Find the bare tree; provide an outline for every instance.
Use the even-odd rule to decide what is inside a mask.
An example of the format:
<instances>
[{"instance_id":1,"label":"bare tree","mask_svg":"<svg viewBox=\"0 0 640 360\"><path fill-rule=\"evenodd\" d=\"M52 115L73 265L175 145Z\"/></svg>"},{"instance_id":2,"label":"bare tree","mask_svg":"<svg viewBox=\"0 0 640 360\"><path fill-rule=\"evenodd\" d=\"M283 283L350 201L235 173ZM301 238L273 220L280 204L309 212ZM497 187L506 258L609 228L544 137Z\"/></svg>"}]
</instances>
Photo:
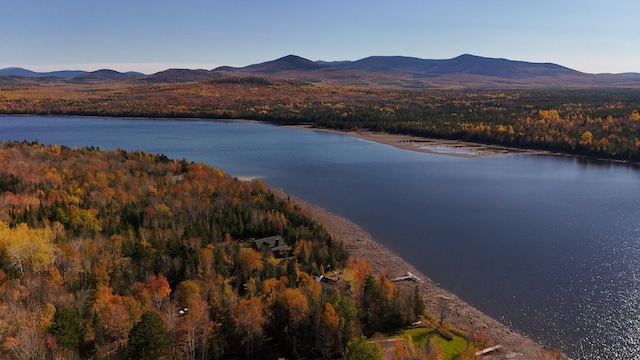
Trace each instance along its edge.
<instances>
[{"instance_id":1,"label":"bare tree","mask_svg":"<svg viewBox=\"0 0 640 360\"><path fill-rule=\"evenodd\" d=\"M451 299L448 297L443 295L439 295L436 300L436 304L437 312L439 316L439 326L442 326L446 318L450 315L451 307Z\"/></svg>"}]
</instances>

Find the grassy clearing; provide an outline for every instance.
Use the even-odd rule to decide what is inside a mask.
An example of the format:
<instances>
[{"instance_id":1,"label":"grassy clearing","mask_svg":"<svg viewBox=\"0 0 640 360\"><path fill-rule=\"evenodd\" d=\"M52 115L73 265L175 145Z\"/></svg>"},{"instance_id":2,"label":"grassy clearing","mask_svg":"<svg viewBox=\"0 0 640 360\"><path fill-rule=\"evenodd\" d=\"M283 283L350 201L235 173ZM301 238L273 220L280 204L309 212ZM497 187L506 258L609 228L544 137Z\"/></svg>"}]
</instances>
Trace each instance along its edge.
<instances>
[{"instance_id":1,"label":"grassy clearing","mask_svg":"<svg viewBox=\"0 0 640 360\"><path fill-rule=\"evenodd\" d=\"M354 281L354 273L353 269L349 268L344 268L341 274L342 279L350 283Z\"/></svg>"},{"instance_id":2,"label":"grassy clearing","mask_svg":"<svg viewBox=\"0 0 640 360\"><path fill-rule=\"evenodd\" d=\"M424 348L431 337L435 336L437 340L437 343L443 354L446 360L453 360L467 349L467 345L466 341L462 336L454 335L452 340L447 340L439 335L437 334L436 327L431 326L429 327L422 327L406 329L396 336L394 337L406 338L411 337L413 343L416 348ZM469 345L471 348L472 344Z\"/></svg>"}]
</instances>

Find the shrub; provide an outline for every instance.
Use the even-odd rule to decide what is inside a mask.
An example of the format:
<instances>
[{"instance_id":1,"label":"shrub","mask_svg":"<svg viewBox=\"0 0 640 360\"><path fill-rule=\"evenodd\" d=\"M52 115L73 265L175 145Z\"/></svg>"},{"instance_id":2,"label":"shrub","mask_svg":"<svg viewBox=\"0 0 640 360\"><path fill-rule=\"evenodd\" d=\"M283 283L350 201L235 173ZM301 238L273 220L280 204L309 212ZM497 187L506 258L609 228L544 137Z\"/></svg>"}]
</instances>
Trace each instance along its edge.
<instances>
[{"instance_id":1,"label":"shrub","mask_svg":"<svg viewBox=\"0 0 640 360\"><path fill-rule=\"evenodd\" d=\"M441 326L440 326L436 328L436 331L440 336L449 341L453 339L454 335L452 332Z\"/></svg>"}]
</instances>

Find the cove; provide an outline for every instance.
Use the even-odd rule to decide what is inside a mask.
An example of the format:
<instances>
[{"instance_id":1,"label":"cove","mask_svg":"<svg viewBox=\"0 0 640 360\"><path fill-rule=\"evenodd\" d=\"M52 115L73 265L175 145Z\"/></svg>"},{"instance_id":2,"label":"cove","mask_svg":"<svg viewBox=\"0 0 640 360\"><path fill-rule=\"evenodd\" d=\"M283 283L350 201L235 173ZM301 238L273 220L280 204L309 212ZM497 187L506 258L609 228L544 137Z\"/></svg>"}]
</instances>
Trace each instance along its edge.
<instances>
[{"instance_id":1,"label":"cove","mask_svg":"<svg viewBox=\"0 0 640 360\"><path fill-rule=\"evenodd\" d=\"M408 151L340 134L243 122L85 118L78 117L0 116L0 140L23 140L80 147L95 146L106 149L141 150L206 163L235 176L254 176L303 200L324 207L357 223L385 245L444 287L487 314L548 345L560 348L571 357L588 359L635 358L640 356L640 203L640 171L633 166L565 157L517 154L506 156L472 159Z\"/></svg>"}]
</instances>

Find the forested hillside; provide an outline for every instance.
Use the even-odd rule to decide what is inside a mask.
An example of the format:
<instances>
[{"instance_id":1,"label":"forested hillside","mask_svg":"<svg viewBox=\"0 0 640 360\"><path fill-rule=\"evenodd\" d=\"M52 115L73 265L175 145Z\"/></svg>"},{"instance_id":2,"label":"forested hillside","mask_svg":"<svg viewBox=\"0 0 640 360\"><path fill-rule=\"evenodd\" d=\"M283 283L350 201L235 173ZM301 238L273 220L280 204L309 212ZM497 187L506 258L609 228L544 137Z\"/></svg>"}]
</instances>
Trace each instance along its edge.
<instances>
[{"instance_id":1,"label":"forested hillside","mask_svg":"<svg viewBox=\"0 0 640 360\"><path fill-rule=\"evenodd\" d=\"M22 142L0 143L0 357L4 359L126 359L307 358L338 358L380 354L380 348L368 344L360 335L390 334L421 318L446 338L464 339L464 333L450 328L426 314L417 290L401 291L385 276L373 274L364 259L349 259L343 244L306 216L305 209L276 197L261 181L242 182L206 165L135 151L104 151L93 148L76 149ZM404 350L404 355L425 358L429 353L442 359L438 345L425 348ZM286 244L259 247L255 240L279 235ZM475 349L473 341L458 351L468 355ZM334 277L326 283L318 281L322 275ZM487 344L478 333L477 346Z\"/></svg>"}]
</instances>

